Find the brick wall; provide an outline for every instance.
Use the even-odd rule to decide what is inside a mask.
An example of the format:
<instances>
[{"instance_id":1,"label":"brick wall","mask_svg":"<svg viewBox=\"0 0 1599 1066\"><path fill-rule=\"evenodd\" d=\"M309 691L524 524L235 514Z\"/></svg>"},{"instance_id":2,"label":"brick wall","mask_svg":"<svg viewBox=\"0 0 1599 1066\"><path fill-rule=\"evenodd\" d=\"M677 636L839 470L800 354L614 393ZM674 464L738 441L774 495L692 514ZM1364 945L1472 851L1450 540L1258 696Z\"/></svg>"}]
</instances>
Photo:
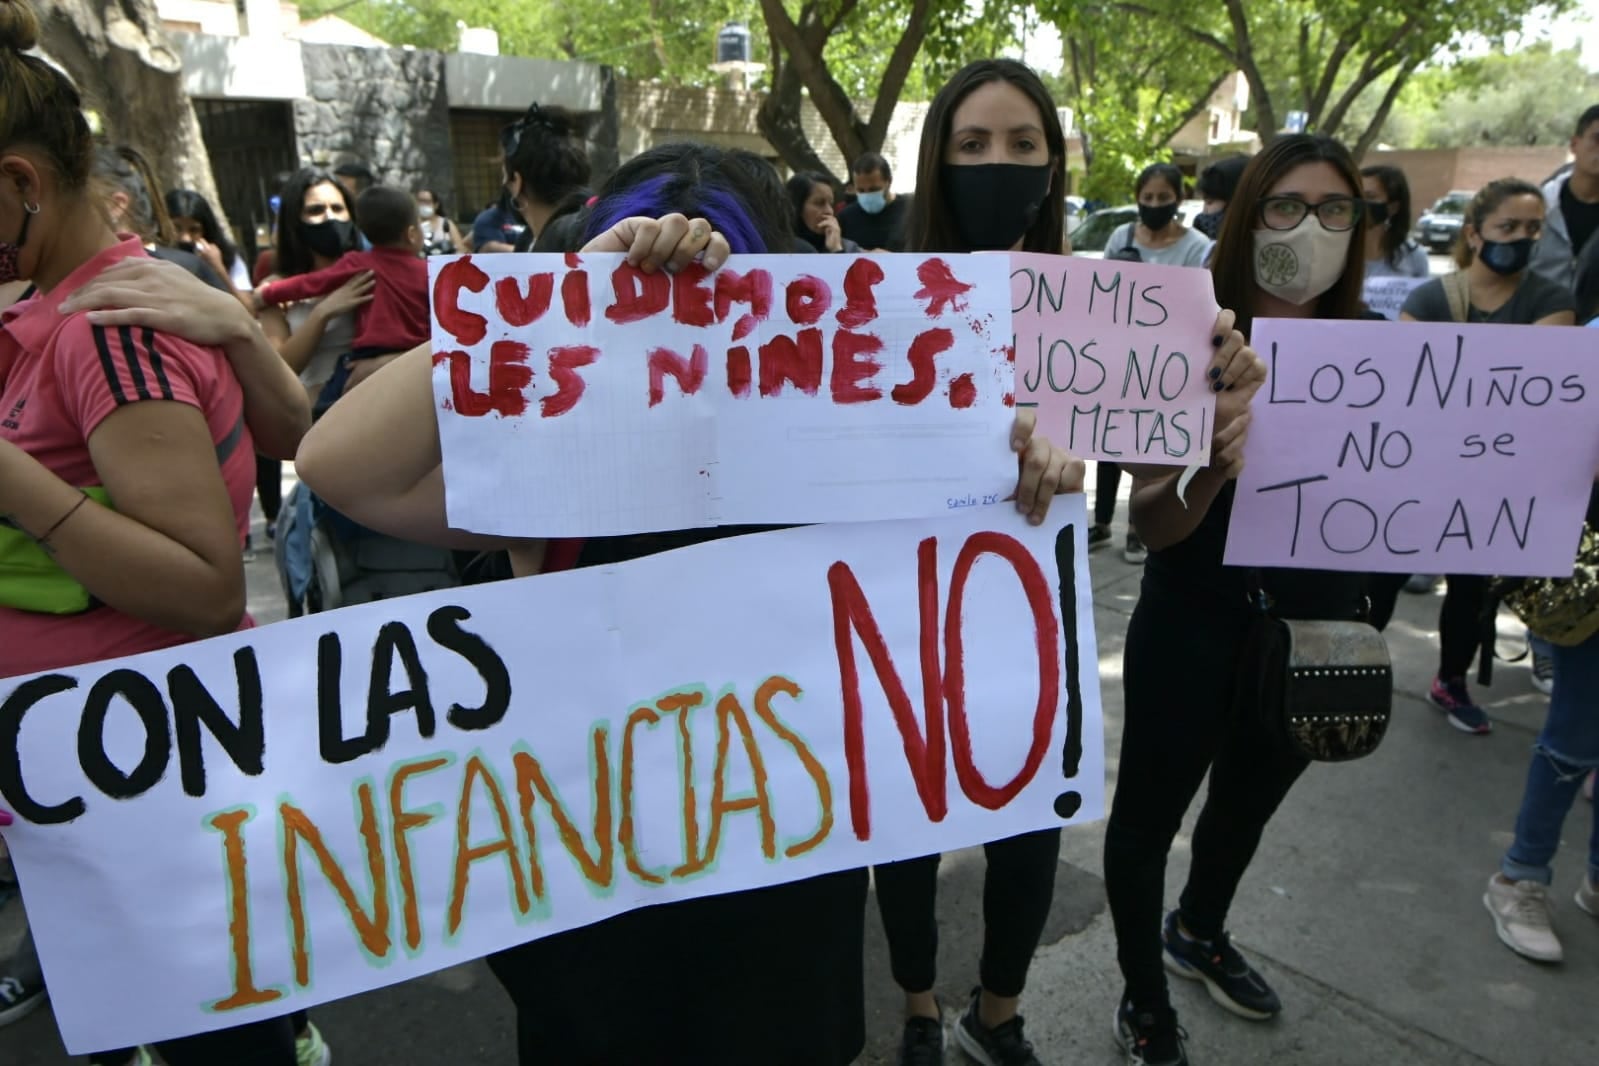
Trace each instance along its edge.
<instances>
[{"instance_id":1,"label":"brick wall","mask_svg":"<svg viewBox=\"0 0 1599 1066\"><path fill-rule=\"evenodd\" d=\"M1477 148L1418 150L1385 150L1369 152L1363 162L1367 165L1392 165L1403 170L1411 187L1413 203L1418 214L1446 193L1455 189L1473 191L1495 179L1513 176L1539 184L1567 160L1567 149L1559 147Z\"/></svg>"}]
</instances>

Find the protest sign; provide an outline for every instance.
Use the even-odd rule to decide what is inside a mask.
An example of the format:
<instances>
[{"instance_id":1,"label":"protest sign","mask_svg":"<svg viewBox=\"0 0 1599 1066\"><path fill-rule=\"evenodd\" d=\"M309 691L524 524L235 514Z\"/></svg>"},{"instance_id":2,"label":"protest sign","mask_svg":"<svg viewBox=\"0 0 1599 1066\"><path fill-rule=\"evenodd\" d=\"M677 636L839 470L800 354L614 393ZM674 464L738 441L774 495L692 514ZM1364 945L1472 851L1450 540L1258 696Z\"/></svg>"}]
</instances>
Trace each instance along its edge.
<instances>
[{"instance_id":1,"label":"protest sign","mask_svg":"<svg viewBox=\"0 0 1599 1066\"><path fill-rule=\"evenodd\" d=\"M1077 456L1126 462L1184 466L1208 461L1215 404L1208 376L1217 308L1209 270L1036 254L1010 255L1017 403L1038 408L1038 432Z\"/></svg>"},{"instance_id":2,"label":"protest sign","mask_svg":"<svg viewBox=\"0 0 1599 1066\"><path fill-rule=\"evenodd\" d=\"M0 804L20 818L8 832L66 1046L77 1053L226 1027L378 988L642 906L757 887L947 850L1102 816L1103 744L1082 496L1058 499L1047 523L1034 529L1007 507L979 508L932 520L818 526L728 539L626 563L371 603L154 653L0 683Z\"/></svg>"},{"instance_id":3,"label":"protest sign","mask_svg":"<svg viewBox=\"0 0 1599 1066\"><path fill-rule=\"evenodd\" d=\"M1369 310L1391 321L1397 321L1404 302L1412 291L1430 279L1425 277L1382 276L1373 277L1369 276L1364 281L1363 298Z\"/></svg>"},{"instance_id":4,"label":"protest sign","mask_svg":"<svg viewBox=\"0 0 1599 1066\"><path fill-rule=\"evenodd\" d=\"M479 532L525 536L589 536L731 524L832 521L925 516L999 499L1015 485L1015 459L1008 447L1013 391L1004 259L978 256L739 256L713 275L695 264L676 274L643 274L618 255L495 255L431 258L434 376L450 525Z\"/></svg>"},{"instance_id":5,"label":"protest sign","mask_svg":"<svg viewBox=\"0 0 1599 1066\"><path fill-rule=\"evenodd\" d=\"M1225 561L1234 565L1382 572L1560 576L1570 574L1599 454L1599 334L1587 330L1495 325L1256 320L1254 345L1268 362L1268 382L1254 399L1243 473L1237 483Z\"/></svg>"}]
</instances>

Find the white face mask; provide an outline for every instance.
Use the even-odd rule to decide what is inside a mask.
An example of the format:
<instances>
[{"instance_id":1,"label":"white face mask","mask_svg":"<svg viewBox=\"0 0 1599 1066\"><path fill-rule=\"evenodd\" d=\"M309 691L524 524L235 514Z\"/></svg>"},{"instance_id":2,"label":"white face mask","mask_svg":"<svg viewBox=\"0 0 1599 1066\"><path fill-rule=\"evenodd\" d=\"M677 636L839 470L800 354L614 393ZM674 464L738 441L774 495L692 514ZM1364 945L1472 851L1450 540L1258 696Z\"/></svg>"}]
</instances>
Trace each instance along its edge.
<instances>
[{"instance_id":1,"label":"white face mask","mask_svg":"<svg viewBox=\"0 0 1599 1066\"><path fill-rule=\"evenodd\" d=\"M420 219L424 221L431 220L435 214L435 209L433 205L429 204L419 205L418 211Z\"/></svg>"},{"instance_id":2,"label":"white face mask","mask_svg":"<svg viewBox=\"0 0 1599 1066\"><path fill-rule=\"evenodd\" d=\"M1313 216L1308 216L1299 226L1289 231L1263 229L1254 231L1254 265L1257 284L1264 290L1295 305L1304 305L1318 298L1336 283L1344 271L1353 230L1333 231L1327 229Z\"/></svg>"}]
</instances>

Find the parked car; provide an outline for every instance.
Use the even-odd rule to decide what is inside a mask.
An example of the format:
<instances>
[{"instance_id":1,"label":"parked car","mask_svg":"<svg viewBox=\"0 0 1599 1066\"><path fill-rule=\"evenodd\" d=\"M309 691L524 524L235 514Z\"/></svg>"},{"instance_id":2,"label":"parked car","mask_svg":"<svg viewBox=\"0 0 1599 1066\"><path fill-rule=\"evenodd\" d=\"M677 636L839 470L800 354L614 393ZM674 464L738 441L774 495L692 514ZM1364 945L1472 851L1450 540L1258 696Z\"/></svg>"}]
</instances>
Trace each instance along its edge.
<instances>
[{"instance_id":1,"label":"parked car","mask_svg":"<svg viewBox=\"0 0 1599 1066\"><path fill-rule=\"evenodd\" d=\"M1102 209L1090 213L1069 232L1073 254L1093 258L1103 258L1110 236L1123 224L1137 221L1138 213L1136 204ZM1198 200L1184 200L1179 207L1179 218L1186 225L1191 225L1195 216L1203 211L1203 202Z\"/></svg>"},{"instance_id":2,"label":"parked car","mask_svg":"<svg viewBox=\"0 0 1599 1066\"><path fill-rule=\"evenodd\" d=\"M1416 241L1435 254L1447 253L1454 245L1459 235L1466 210L1474 194L1470 191L1454 190L1441 197L1425 212L1418 218L1413 236Z\"/></svg>"}]
</instances>

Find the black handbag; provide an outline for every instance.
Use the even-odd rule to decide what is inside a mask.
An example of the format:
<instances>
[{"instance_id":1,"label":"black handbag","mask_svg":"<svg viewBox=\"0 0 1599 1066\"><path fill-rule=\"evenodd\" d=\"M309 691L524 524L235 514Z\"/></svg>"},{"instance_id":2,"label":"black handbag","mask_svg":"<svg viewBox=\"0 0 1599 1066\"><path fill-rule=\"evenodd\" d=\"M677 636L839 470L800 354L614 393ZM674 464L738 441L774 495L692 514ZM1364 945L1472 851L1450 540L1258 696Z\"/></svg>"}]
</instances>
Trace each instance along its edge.
<instances>
[{"instance_id":1,"label":"black handbag","mask_svg":"<svg viewBox=\"0 0 1599 1066\"><path fill-rule=\"evenodd\" d=\"M1257 614L1242 666L1241 684L1251 713L1258 714L1264 727L1290 749L1308 760L1332 762L1353 760L1371 754L1386 734L1392 711L1393 671L1387 644L1381 633L1365 621L1291 620L1278 617L1256 577L1252 595Z\"/></svg>"}]
</instances>

